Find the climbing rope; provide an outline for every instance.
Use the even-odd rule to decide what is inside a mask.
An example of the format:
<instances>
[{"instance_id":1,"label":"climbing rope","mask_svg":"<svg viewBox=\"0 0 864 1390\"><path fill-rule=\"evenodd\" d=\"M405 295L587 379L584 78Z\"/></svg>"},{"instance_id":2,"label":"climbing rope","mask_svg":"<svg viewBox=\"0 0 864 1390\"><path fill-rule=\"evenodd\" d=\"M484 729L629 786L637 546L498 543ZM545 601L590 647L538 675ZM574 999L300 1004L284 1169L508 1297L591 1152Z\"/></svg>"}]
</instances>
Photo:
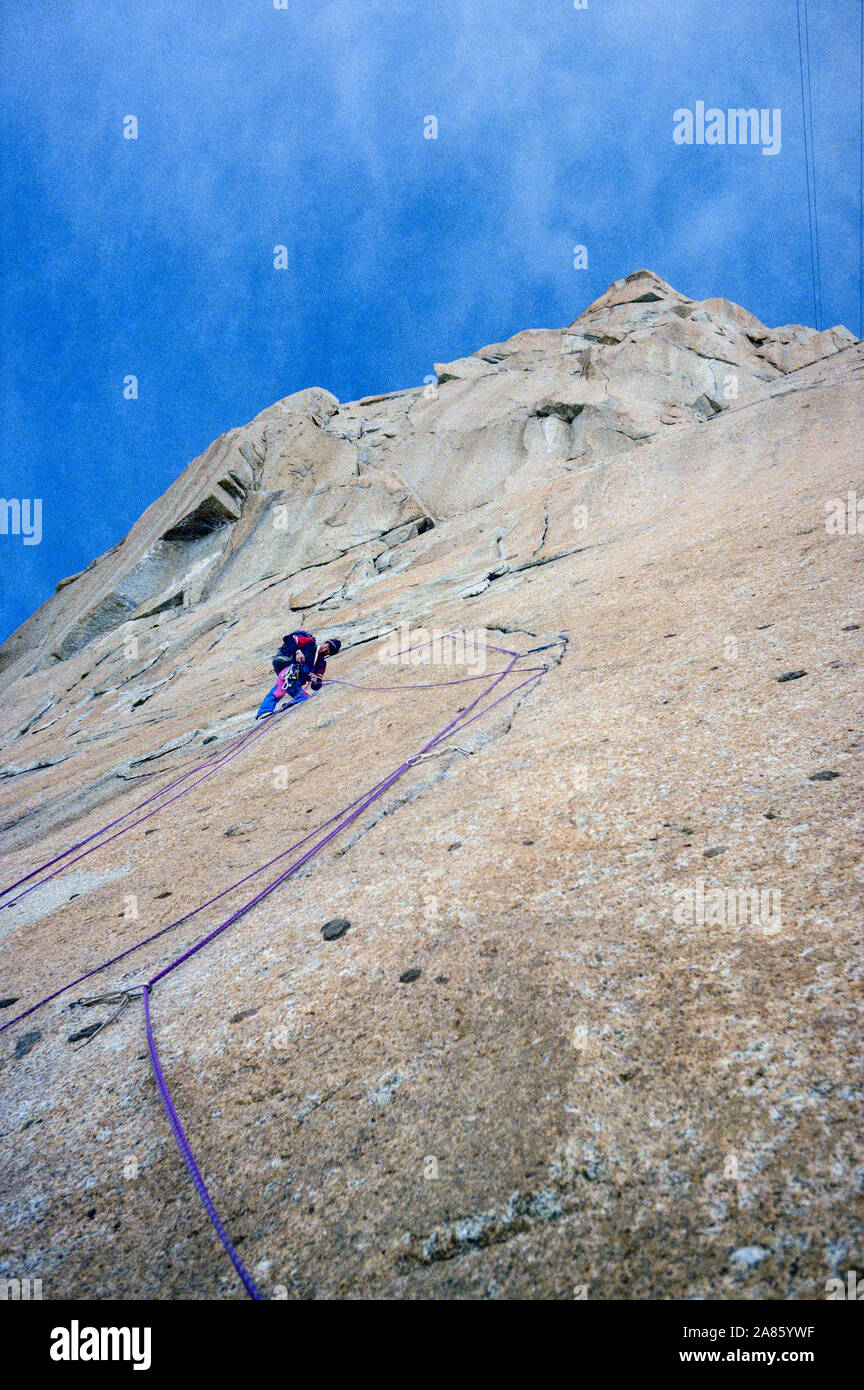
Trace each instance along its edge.
<instances>
[{"instance_id":1,"label":"climbing rope","mask_svg":"<svg viewBox=\"0 0 864 1390\"><path fill-rule=\"evenodd\" d=\"M247 747L263 736L275 720L273 715L264 722L264 728L253 728L243 733L235 742L184 773L137 805L12 883L0 889L1 898L56 865L60 866L14 897L0 904L0 910L10 907L87 856L123 835L180 798L235 758ZM128 818L176 788L203 768L208 768L198 779L130 823L103 839L99 838ZM399 686L400 690L430 688L430 685L456 685L484 679L485 673L478 675L446 681ZM392 691L393 687L361 686L349 681L330 679L323 683L327 685L339 684L372 691ZM294 706L290 705L277 713L275 719L283 716ZM84 852L68 858L80 849Z\"/></svg>"},{"instance_id":2,"label":"climbing rope","mask_svg":"<svg viewBox=\"0 0 864 1390\"><path fill-rule=\"evenodd\" d=\"M72 853L86 845L106 831L121 823L125 819L174 788L216 759L227 755L235 747L247 740L256 730L245 730L229 748L216 751L202 762L192 767L128 811L98 829L84 839L73 844L53 858L38 866L14 882L0 889L0 898L39 874L45 869L53 866Z\"/></svg>"},{"instance_id":3,"label":"climbing rope","mask_svg":"<svg viewBox=\"0 0 864 1390\"><path fill-rule=\"evenodd\" d=\"M206 760L122 815L24 877L0 891L0 896L27 882L44 869L59 866L12 898L0 904L0 910L13 906L29 894L64 872L73 865L126 833L182 797L232 760L266 733L273 720L272 715L263 726L246 731L234 745ZM131 815L169 792L208 763L207 771L169 798L97 843L92 842ZM288 706L278 714L284 716L292 706ZM79 849L83 850L70 859L66 857Z\"/></svg>"},{"instance_id":4,"label":"climbing rope","mask_svg":"<svg viewBox=\"0 0 864 1390\"><path fill-rule=\"evenodd\" d=\"M371 795L384 785L380 781L327 820L321 823L303 837L257 868L251 871L190 911L115 955L99 963L81 975L64 984L0 1025L0 1032L5 1031L76 986L82 984L97 974L117 964L139 950L173 931L259 875L304 845L354 807L365 797ZM520 673L543 673L544 667L522 668ZM418 755L416 762L429 755ZM372 689L365 686L355 686L361 689ZM435 682L430 685L448 684Z\"/></svg>"},{"instance_id":5,"label":"climbing rope","mask_svg":"<svg viewBox=\"0 0 864 1390\"><path fill-rule=\"evenodd\" d=\"M182 917L45 997L0 1027L3 1031L76 984L107 968L170 931L319 835L319 839L297 859L214 928L141 985L100 997L99 1002L115 1002L120 1006L105 1027L118 1017L138 993L143 999L149 1055L160 1096L179 1149L207 1214L250 1297L260 1300L261 1294L239 1256L220 1218L198 1167L169 1090L160 1061L151 1019L150 996L155 985L172 973L265 899L356 819L410 769L426 757L451 733L458 732L489 713L493 708L528 685L535 684L547 670L546 666L523 668L516 674L525 674L527 678L482 708L477 708L513 670L521 657L557 644L552 643L521 653L498 647L490 648L509 657L509 662L493 675L487 686L463 709L416 752L367 792L355 799L302 839L269 861ZM396 687L400 690L463 684L474 679L486 679L482 676ZM235 756L254 740L241 740L224 762ZM359 686L352 682L332 680L326 683L351 685L355 688L374 690L382 687ZM82 1005L98 1001L81 1000ZM125 817L119 817L112 825L118 824ZM102 844L116 837L110 836Z\"/></svg>"},{"instance_id":6,"label":"climbing rope","mask_svg":"<svg viewBox=\"0 0 864 1390\"><path fill-rule=\"evenodd\" d=\"M805 169L808 205L808 222L810 241L811 272L814 306L814 321L817 329L821 329L821 271L819 245L815 163L815 141L813 129L809 45L809 28L807 10L807 0L796 0L797 31L805 160ZM801 13L802 3L804 18L803 31Z\"/></svg>"},{"instance_id":7,"label":"climbing rope","mask_svg":"<svg viewBox=\"0 0 864 1390\"><path fill-rule=\"evenodd\" d=\"M179 1148L206 1212L250 1297L260 1301L261 1295L254 1281L241 1260L220 1218L201 1174L177 1113L165 1080L154 1039L149 1009L149 985L143 991L145 1024L150 1057L159 1093Z\"/></svg>"},{"instance_id":8,"label":"climbing rope","mask_svg":"<svg viewBox=\"0 0 864 1390\"><path fill-rule=\"evenodd\" d=\"M524 686L542 678L543 670L532 675L513 690L506 692L474 715L466 717L511 671L521 655L513 652L511 661L473 701L411 757L398 766L371 795L365 797L330 830L281 874L228 918L149 979L143 989L147 1027L148 1046L162 1101L182 1156L213 1226L250 1296L260 1300L261 1295L251 1275L242 1262L219 1217L196 1163L162 1071L150 1017L149 996L154 986L203 949L225 930L259 903L325 847L330 841L357 818L424 755L451 733L489 713L492 708Z\"/></svg>"},{"instance_id":9,"label":"climbing rope","mask_svg":"<svg viewBox=\"0 0 864 1390\"><path fill-rule=\"evenodd\" d=\"M5 1031L76 986L83 983L183 925L203 911L262 873L307 843L365 797L371 795L384 784L379 782L357 797L354 801L275 856L180 917L118 953L94 966L79 976L67 982L11 1018L0 1024L0 1032ZM399 686L398 690L421 688L429 689L447 685L462 684L461 680L439 682L428 682L420 686ZM364 690L376 690L381 688L344 681L340 683ZM522 667L521 674L542 673L546 667ZM525 656L544 647L522 652L519 656ZM326 684L336 684L335 680L328 680Z\"/></svg>"}]
</instances>

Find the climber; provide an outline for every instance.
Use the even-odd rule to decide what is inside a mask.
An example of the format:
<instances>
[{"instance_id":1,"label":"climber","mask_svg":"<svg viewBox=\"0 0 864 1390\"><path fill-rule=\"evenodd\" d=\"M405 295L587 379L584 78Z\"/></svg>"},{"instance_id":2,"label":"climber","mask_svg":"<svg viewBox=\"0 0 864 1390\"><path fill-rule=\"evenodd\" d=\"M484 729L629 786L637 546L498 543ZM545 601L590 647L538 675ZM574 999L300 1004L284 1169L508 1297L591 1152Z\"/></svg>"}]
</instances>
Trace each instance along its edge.
<instances>
[{"instance_id":1,"label":"climber","mask_svg":"<svg viewBox=\"0 0 864 1390\"><path fill-rule=\"evenodd\" d=\"M328 657L336 655L342 646L339 638L328 639L318 646L315 637L310 633L300 630L285 636L281 646L271 662L278 679L260 706L256 718L260 718L273 713L283 699L292 701L309 698L303 687L308 683L313 691L320 690Z\"/></svg>"}]
</instances>

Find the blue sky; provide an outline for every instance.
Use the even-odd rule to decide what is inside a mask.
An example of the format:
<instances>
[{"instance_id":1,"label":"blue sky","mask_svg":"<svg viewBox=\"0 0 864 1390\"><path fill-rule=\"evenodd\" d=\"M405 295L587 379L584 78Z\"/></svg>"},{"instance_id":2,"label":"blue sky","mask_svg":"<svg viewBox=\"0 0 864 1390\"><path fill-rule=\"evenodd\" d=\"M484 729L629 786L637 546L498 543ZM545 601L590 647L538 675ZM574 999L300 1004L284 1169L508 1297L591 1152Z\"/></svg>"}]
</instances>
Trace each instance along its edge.
<instances>
[{"instance_id":1,"label":"blue sky","mask_svg":"<svg viewBox=\"0 0 864 1390\"><path fill-rule=\"evenodd\" d=\"M296 389L322 384L344 400L421 383L436 361L451 359L527 327L566 325L614 279L646 265L691 296L726 295L771 324L814 321L794 0L590 0L583 10L564 0L291 0L281 10L270 0L2 0L2 235L4 292L0 338L4 449L0 496L43 499L42 544L0 534L0 638L54 591L54 583L118 541L142 511L213 438ZM808 0L825 323L858 326L858 0ZM675 146L672 112L701 100L709 106L782 109L782 149L773 157L754 147ZM573 269L575 244L588 246L588 270ZM139 399L123 399L123 379L138 377ZM423 139L424 117L437 116L438 140ZM288 246L288 269L272 266L276 244ZM138 140L123 139L123 119L137 116Z\"/></svg>"}]
</instances>

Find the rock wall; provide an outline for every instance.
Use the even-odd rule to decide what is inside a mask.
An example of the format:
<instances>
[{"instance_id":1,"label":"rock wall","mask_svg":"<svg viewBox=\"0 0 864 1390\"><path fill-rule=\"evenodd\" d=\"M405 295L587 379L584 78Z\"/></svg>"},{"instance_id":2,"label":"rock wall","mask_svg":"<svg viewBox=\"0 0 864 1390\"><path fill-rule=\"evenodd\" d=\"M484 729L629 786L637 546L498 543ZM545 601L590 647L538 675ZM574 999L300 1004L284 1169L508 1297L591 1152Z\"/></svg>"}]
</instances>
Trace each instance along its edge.
<instances>
[{"instance_id":1,"label":"rock wall","mask_svg":"<svg viewBox=\"0 0 864 1390\"><path fill-rule=\"evenodd\" d=\"M269 658L283 632L300 625L344 640L329 674L342 678L185 797L0 913L0 1010L13 1011L186 913L264 863L402 761L469 701L460 669L382 664L381 636L398 628L477 632L549 669L403 780L313 863L164 983L152 1003L166 1074L225 1223L269 1297L468 1297L822 1298L825 1279L862 1262L861 1155L853 1120L860 1056L862 550L857 530L826 527L826 501L862 494L862 348L846 329L768 328L729 300L692 301L644 270L617 282L564 330L529 330L436 369L438 385L345 404L318 387L287 398L213 443L144 514L120 544L69 581L3 645L1 828L6 883L118 815L245 728L270 680ZM107 1010L72 1008L64 995L1 1037L3 1274L43 1277L46 1297L238 1297L242 1292L203 1215L165 1125L134 1007L83 1047L68 1040ZM147 978L236 904L231 895L105 976L105 989ZM699 895L751 893L783 904L769 922L693 915ZM336 916L352 925L332 941L320 929Z\"/></svg>"}]
</instances>

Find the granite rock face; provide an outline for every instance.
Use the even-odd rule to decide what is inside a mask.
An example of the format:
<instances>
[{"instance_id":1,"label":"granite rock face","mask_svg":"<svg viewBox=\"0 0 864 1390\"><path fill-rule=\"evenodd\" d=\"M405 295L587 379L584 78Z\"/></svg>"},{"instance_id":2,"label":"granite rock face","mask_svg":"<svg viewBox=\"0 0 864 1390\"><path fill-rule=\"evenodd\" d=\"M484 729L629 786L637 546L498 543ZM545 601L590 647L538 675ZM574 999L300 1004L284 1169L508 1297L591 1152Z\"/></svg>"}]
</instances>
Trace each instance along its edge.
<instances>
[{"instance_id":1,"label":"granite rock face","mask_svg":"<svg viewBox=\"0 0 864 1390\"><path fill-rule=\"evenodd\" d=\"M319 387L293 394L213 443L145 513L119 545L68 580L2 647L0 825L6 884L123 813L243 731L272 678L268 657L292 626L343 638L330 686L181 798L0 912L0 1020L190 911L281 852L408 758L483 687L446 683L500 669L503 646L548 669L415 767L296 876L155 989L151 1007L167 1080L223 1220L267 1297L823 1298L825 1281L864 1264L860 1127L862 634L863 348L845 328L768 327L727 299L690 300L646 270L617 282L565 329L533 329L436 368L437 384L344 404ZM149 1067L138 1002L98 1033L113 1006L70 1003L146 979L240 904L242 889L2 1035L1 1274L43 1278L44 1297L242 1297L172 1141ZM383 660L392 632L477 634L464 670L447 647L423 665Z\"/></svg>"}]
</instances>

